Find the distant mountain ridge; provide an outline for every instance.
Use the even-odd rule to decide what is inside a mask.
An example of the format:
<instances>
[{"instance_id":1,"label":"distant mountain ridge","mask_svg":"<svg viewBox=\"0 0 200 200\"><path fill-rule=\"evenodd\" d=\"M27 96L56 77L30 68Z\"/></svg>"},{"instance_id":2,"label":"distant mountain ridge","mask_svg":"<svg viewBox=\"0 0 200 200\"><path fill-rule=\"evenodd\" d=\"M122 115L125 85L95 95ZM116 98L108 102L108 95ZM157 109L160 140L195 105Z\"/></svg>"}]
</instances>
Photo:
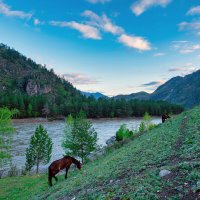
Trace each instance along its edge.
<instances>
[{"instance_id":1,"label":"distant mountain ridge","mask_svg":"<svg viewBox=\"0 0 200 200\"><path fill-rule=\"evenodd\" d=\"M157 88L152 94L149 94L145 92L134 93L129 95L119 95L112 98L116 99L122 99L129 100L133 99L146 100L160 100L179 105L183 106L186 108L191 108L199 104L200 104L200 70L197 71L191 74L187 75L183 77L178 76L171 79L162 85Z\"/></svg>"},{"instance_id":2,"label":"distant mountain ridge","mask_svg":"<svg viewBox=\"0 0 200 200\"><path fill-rule=\"evenodd\" d=\"M109 97L99 92L93 92L95 93L89 92L87 92L81 91L82 94L87 97L94 97L95 99L104 98L109 98Z\"/></svg>"},{"instance_id":3,"label":"distant mountain ridge","mask_svg":"<svg viewBox=\"0 0 200 200\"><path fill-rule=\"evenodd\" d=\"M119 95L112 97L115 99L123 99L130 100L137 99L144 100L148 100L150 95L149 93L142 91L143 92L133 93L129 95Z\"/></svg>"}]
</instances>

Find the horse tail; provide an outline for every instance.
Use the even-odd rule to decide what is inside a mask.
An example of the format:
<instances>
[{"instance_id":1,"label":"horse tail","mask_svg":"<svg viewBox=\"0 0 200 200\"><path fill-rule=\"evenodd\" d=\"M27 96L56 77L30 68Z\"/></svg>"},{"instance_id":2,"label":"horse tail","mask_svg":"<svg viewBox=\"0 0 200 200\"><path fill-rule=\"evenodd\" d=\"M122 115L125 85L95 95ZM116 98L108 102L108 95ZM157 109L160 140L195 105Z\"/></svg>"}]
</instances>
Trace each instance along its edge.
<instances>
[{"instance_id":1,"label":"horse tail","mask_svg":"<svg viewBox=\"0 0 200 200\"><path fill-rule=\"evenodd\" d=\"M49 186L52 186L52 175L50 166L49 165L48 172L48 180Z\"/></svg>"}]
</instances>

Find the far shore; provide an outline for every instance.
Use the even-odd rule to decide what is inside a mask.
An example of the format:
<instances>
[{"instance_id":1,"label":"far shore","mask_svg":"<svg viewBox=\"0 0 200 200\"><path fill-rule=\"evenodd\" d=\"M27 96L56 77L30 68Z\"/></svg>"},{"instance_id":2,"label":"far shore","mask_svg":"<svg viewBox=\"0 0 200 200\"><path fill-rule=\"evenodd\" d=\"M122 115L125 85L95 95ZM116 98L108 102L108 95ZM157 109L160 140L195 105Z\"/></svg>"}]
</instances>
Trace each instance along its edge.
<instances>
[{"instance_id":1,"label":"far shore","mask_svg":"<svg viewBox=\"0 0 200 200\"><path fill-rule=\"evenodd\" d=\"M12 119L12 122L15 123L38 123L42 122L41 123L57 121L64 121L65 118L63 116L63 119L56 119L52 120L52 119L43 118L39 117L40 118L26 118L16 119ZM88 118L88 120L113 120L128 119L138 119L143 117L116 117L114 118ZM151 117L160 118L160 116L159 116L153 116Z\"/></svg>"}]
</instances>

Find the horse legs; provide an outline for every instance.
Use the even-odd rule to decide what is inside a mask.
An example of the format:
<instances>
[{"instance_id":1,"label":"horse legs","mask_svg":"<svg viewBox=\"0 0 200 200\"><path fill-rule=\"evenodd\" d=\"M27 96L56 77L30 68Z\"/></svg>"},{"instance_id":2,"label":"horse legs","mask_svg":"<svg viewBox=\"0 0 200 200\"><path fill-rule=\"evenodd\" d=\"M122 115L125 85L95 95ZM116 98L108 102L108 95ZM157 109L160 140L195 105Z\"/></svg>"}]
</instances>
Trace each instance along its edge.
<instances>
[{"instance_id":1,"label":"horse legs","mask_svg":"<svg viewBox=\"0 0 200 200\"><path fill-rule=\"evenodd\" d=\"M50 169L49 168L48 180L49 186L52 186L52 174Z\"/></svg>"},{"instance_id":2,"label":"horse legs","mask_svg":"<svg viewBox=\"0 0 200 200\"><path fill-rule=\"evenodd\" d=\"M69 169L69 165L67 168L66 166L66 170L65 179L67 179L67 174Z\"/></svg>"},{"instance_id":3,"label":"horse legs","mask_svg":"<svg viewBox=\"0 0 200 200\"><path fill-rule=\"evenodd\" d=\"M55 175L53 176L57 183L58 179Z\"/></svg>"}]
</instances>

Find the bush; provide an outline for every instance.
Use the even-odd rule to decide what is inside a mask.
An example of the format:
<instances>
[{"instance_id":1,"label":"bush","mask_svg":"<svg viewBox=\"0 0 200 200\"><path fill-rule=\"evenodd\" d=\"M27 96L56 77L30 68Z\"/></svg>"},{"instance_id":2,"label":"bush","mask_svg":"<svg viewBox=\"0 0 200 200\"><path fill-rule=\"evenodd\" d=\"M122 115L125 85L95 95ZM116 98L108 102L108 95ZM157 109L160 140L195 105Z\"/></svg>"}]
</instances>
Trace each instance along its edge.
<instances>
[{"instance_id":1,"label":"bush","mask_svg":"<svg viewBox=\"0 0 200 200\"><path fill-rule=\"evenodd\" d=\"M142 121L139 126L139 132L141 133L146 131L146 126L144 121Z\"/></svg>"},{"instance_id":2,"label":"bush","mask_svg":"<svg viewBox=\"0 0 200 200\"><path fill-rule=\"evenodd\" d=\"M116 140L118 141L122 141L124 138L128 138L132 136L133 135L133 131L131 131L127 128L125 124L124 124L122 125L121 125L119 129L116 133Z\"/></svg>"},{"instance_id":3,"label":"bush","mask_svg":"<svg viewBox=\"0 0 200 200\"><path fill-rule=\"evenodd\" d=\"M147 128L149 130L151 130L157 127L157 125L152 123L150 123Z\"/></svg>"}]
</instances>

